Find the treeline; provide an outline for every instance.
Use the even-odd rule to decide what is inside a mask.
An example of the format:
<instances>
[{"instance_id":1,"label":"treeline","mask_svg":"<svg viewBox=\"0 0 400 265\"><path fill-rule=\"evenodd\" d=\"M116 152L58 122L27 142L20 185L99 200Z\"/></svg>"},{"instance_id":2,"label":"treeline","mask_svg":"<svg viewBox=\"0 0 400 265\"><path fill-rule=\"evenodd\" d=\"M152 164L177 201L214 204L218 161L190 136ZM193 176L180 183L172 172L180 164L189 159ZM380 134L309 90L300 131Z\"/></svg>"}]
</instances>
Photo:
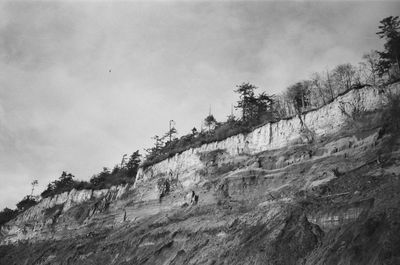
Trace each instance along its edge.
<instances>
[{"instance_id":1,"label":"treeline","mask_svg":"<svg viewBox=\"0 0 400 265\"><path fill-rule=\"evenodd\" d=\"M139 151L134 151L128 158L127 154L123 156L121 162L114 166L113 170L104 167L102 171L97 174L93 175L89 181L84 181L76 180L74 175L65 171L63 171L60 177L48 184L46 189L38 196L33 196L34 187L39 183L35 180L32 184L32 190L31 195L24 196L24 199L17 203L15 209L6 208L0 211L0 227L4 224L38 203L40 199L49 197L76 189L76 190L89 189L93 190L106 189L110 188L112 186L130 183L134 184L135 177L141 161L141 156Z\"/></svg>"},{"instance_id":2,"label":"treeline","mask_svg":"<svg viewBox=\"0 0 400 265\"><path fill-rule=\"evenodd\" d=\"M153 147L146 150L147 154L144 161L141 166L146 167L182 152L190 148L194 148L210 142L220 141L228 137L242 133L250 132L254 126L267 121L277 119L276 112L273 107L274 105L274 96L269 96L264 92L257 95L256 93L257 87L248 83L244 83L238 86L235 92L239 94L240 99L236 107L242 111L242 118L238 119L232 114L228 116L226 121L219 123L211 113L204 119L202 129L193 128L190 133L178 138L176 136L178 131L173 127L161 137L157 135L152 138L155 142Z\"/></svg>"},{"instance_id":3,"label":"treeline","mask_svg":"<svg viewBox=\"0 0 400 265\"><path fill-rule=\"evenodd\" d=\"M14 218L19 214L23 212L33 206L37 204L38 200L39 199L31 195L28 195L21 200L21 201L16 204L16 209L5 208L1 211L0 212L0 227L4 224L10 220Z\"/></svg>"},{"instance_id":4,"label":"treeline","mask_svg":"<svg viewBox=\"0 0 400 265\"><path fill-rule=\"evenodd\" d=\"M257 87L249 83L243 83L234 90L240 96L235 108L241 112L241 117L235 117L231 112L226 121L218 122L211 113L205 118L203 128L199 131L194 127L190 133L179 138L175 137L178 131L173 127L161 137L157 135L153 137L155 141L153 148L146 149L147 153L142 166L147 167L189 149L208 143L225 139L236 134L249 132L254 128L269 122L275 122L279 120L289 118L321 107L329 103L339 96L351 90L368 86L383 86L398 81L400 77L399 55L400 47L400 24L399 17L390 16L380 21L378 36L386 41L382 51L371 51L363 55L362 60L358 65L347 64L341 64L332 69L312 74L310 78L299 81L287 87L281 95L269 95L264 92L256 95Z\"/></svg>"},{"instance_id":5,"label":"treeline","mask_svg":"<svg viewBox=\"0 0 400 265\"><path fill-rule=\"evenodd\" d=\"M75 176L70 173L64 171L58 179L48 184L46 189L41 193L41 197L44 198L50 197L74 189L78 190L87 189L97 190L102 189L107 189L111 187L111 186L125 184L134 182L136 174L140 164L141 160L141 155L137 149L127 160L127 155L123 156L121 163L115 165L113 169L111 170L106 167L99 173L92 176L89 182L85 181L74 180Z\"/></svg>"}]
</instances>

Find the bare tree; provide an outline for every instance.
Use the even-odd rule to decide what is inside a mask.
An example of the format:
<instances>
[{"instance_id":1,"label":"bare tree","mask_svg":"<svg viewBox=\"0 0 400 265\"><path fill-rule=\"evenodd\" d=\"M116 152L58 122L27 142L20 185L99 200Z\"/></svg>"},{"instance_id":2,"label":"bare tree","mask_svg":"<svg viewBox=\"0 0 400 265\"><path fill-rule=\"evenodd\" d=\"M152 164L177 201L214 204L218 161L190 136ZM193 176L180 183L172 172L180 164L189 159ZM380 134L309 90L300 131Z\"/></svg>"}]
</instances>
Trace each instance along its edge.
<instances>
[{"instance_id":1,"label":"bare tree","mask_svg":"<svg viewBox=\"0 0 400 265\"><path fill-rule=\"evenodd\" d=\"M354 67L350 64L343 64L336 66L334 70L333 71L333 77L339 93L350 89L354 83L354 79L356 71Z\"/></svg>"},{"instance_id":2,"label":"bare tree","mask_svg":"<svg viewBox=\"0 0 400 265\"><path fill-rule=\"evenodd\" d=\"M287 88L286 97L286 99L290 102L292 102L297 114L300 114L304 112L310 105L310 92L309 83L305 81L301 82L298 82L292 85Z\"/></svg>"},{"instance_id":3,"label":"bare tree","mask_svg":"<svg viewBox=\"0 0 400 265\"><path fill-rule=\"evenodd\" d=\"M364 61L359 64L361 64L363 68L363 72L366 83L368 83L372 85L377 85L377 81L379 70L379 56L378 52L374 51L370 51L369 53L365 53L362 57Z\"/></svg>"},{"instance_id":4,"label":"bare tree","mask_svg":"<svg viewBox=\"0 0 400 265\"><path fill-rule=\"evenodd\" d=\"M326 104L325 95L323 91L323 81L321 75L318 73L313 73L311 77L311 82L313 86L313 90L315 90L318 92L319 96L319 97L322 101L322 102L324 106Z\"/></svg>"},{"instance_id":5,"label":"bare tree","mask_svg":"<svg viewBox=\"0 0 400 265\"><path fill-rule=\"evenodd\" d=\"M32 188L31 192L31 196L33 196L33 193L36 185L37 187L38 183L38 180L33 180L31 184Z\"/></svg>"},{"instance_id":6,"label":"bare tree","mask_svg":"<svg viewBox=\"0 0 400 265\"><path fill-rule=\"evenodd\" d=\"M124 154L121 160L120 167L121 168L123 168L126 164L127 154Z\"/></svg>"},{"instance_id":7,"label":"bare tree","mask_svg":"<svg viewBox=\"0 0 400 265\"><path fill-rule=\"evenodd\" d=\"M334 92L332 84L332 82L329 71L327 69L326 72L327 80L326 85L329 91L331 96L331 100L335 99L334 98Z\"/></svg>"}]
</instances>

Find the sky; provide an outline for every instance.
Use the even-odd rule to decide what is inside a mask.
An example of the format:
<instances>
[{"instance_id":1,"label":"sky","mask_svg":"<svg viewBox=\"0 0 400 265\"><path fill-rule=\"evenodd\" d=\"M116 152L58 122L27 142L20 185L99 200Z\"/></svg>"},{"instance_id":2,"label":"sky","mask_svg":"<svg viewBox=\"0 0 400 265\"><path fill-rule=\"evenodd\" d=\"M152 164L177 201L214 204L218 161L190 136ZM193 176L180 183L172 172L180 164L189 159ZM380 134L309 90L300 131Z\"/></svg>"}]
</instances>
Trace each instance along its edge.
<instances>
[{"instance_id":1,"label":"sky","mask_svg":"<svg viewBox=\"0 0 400 265\"><path fill-rule=\"evenodd\" d=\"M193 126L200 127L210 108L217 120L223 121L229 113L238 96L233 91L236 85L249 81L268 94L278 94L293 83L308 78L314 72L320 72L342 63L358 63L364 53L374 49L382 49L383 42L375 34L380 20L400 10L400 2L302 2L264 2L144 1L140 2L94 1L39 1L1 1L0 6L0 209L11 208L26 195L32 193L30 184L35 178L40 182L34 194L39 194L48 183L58 178L63 170L70 172L78 179L86 180L106 167L112 167L120 161L123 155L152 146L151 136L161 135L168 130L169 122L172 118L180 135L188 133Z\"/></svg>"}]
</instances>

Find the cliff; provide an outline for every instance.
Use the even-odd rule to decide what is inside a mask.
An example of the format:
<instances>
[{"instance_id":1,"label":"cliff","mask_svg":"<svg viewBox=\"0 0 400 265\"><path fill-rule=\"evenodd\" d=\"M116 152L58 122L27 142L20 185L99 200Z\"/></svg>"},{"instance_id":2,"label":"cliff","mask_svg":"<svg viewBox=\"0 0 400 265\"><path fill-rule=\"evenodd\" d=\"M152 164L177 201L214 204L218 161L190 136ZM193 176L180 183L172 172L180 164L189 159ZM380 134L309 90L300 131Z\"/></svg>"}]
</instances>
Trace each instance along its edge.
<instances>
[{"instance_id":1,"label":"cliff","mask_svg":"<svg viewBox=\"0 0 400 265\"><path fill-rule=\"evenodd\" d=\"M189 150L149 167L140 169L134 186L120 186L98 191L73 191L45 199L8 223L1 229L0 264L217 264L398 264L400 260L398 253L400 228L397 221L400 216L400 196L397 191L400 187L400 138L396 124L400 124L396 107L389 99L400 92L400 84L394 84L384 89L369 87L348 92L324 107L301 116L264 125L245 135L239 135ZM197 195L197 204L191 201L192 190Z\"/></svg>"},{"instance_id":2,"label":"cliff","mask_svg":"<svg viewBox=\"0 0 400 265\"><path fill-rule=\"evenodd\" d=\"M344 95L337 98L329 104L301 116L301 119L297 117L266 124L245 135L241 134L230 137L222 141L203 145L198 148L191 149L144 169L140 169L136 177L137 185L155 177L166 176L172 178L177 178L184 187L189 187L198 183L201 179L200 173L205 166L201 159L201 154L222 149L226 155L230 156L251 155L265 151L277 149L290 145L311 140L311 138L321 137L338 132L342 127L346 125L346 121L354 112L361 111L373 111L381 108L386 103L388 94L398 93L400 88L399 84L395 84L384 90L372 87L366 87L362 89L352 90Z\"/></svg>"},{"instance_id":3,"label":"cliff","mask_svg":"<svg viewBox=\"0 0 400 265\"><path fill-rule=\"evenodd\" d=\"M123 186L115 186L109 189L97 190L73 190L59 194L53 197L49 197L42 200L36 205L30 208L21 214L1 228L2 239L1 244L13 243L18 241L29 240L58 239L64 237L69 234L78 232L83 233L87 224L82 221L107 210L110 204L118 200L125 194L128 189L128 185ZM82 208L83 204L87 207Z\"/></svg>"}]
</instances>

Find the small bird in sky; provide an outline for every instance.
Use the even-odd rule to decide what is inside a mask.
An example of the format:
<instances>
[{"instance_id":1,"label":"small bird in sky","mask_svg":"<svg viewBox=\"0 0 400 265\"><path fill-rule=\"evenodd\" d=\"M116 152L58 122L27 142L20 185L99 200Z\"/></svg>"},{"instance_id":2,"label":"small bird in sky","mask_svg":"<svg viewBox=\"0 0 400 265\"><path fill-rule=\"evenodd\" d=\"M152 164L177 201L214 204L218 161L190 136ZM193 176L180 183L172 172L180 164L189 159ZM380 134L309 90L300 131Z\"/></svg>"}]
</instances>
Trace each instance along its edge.
<instances>
[{"instance_id":1,"label":"small bird in sky","mask_svg":"<svg viewBox=\"0 0 400 265\"><path fill-rule=\"evenodd\" d=\"M109 73L111 73L111 69L109 69Z\"/></svg>"}]
</instances>

